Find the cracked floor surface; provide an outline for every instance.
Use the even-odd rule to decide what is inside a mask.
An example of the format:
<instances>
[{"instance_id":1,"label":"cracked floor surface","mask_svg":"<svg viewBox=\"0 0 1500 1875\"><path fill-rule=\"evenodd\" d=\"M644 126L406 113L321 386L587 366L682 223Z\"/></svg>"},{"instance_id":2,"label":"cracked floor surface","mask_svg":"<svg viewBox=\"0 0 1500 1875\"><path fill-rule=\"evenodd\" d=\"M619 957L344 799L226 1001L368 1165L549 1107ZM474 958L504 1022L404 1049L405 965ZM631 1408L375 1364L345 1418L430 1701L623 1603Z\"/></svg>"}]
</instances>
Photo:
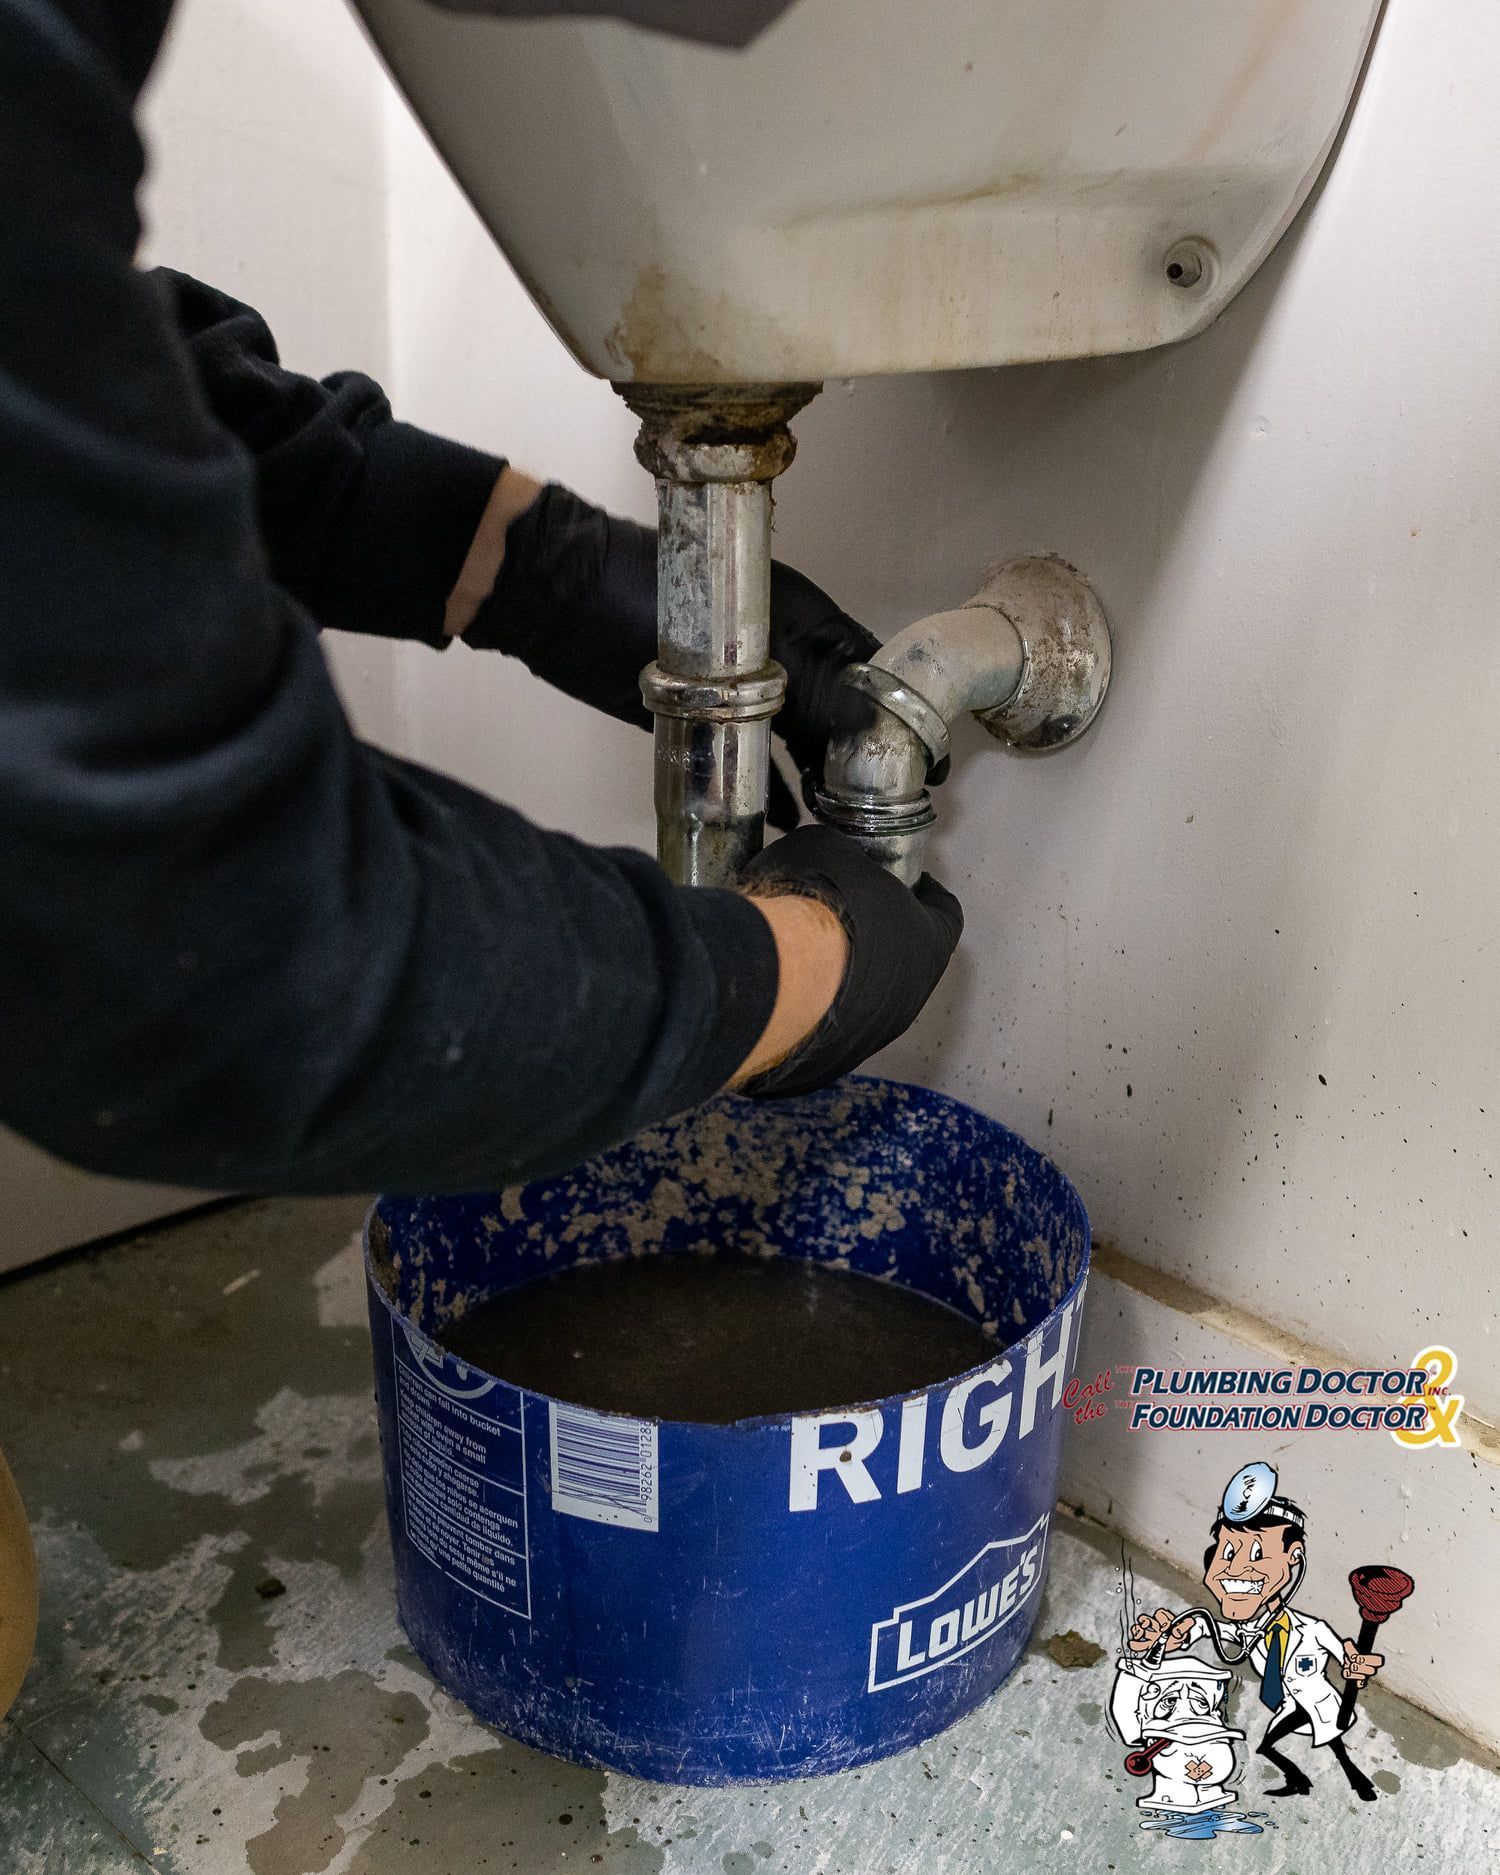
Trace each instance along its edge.
<instances>
[{"instance_id":1,"label":"cracked floor surface","mask_svg":"<svg viewBox=\"0 0 1500 1875\"><path fill-rule=\"evenodd\" d=\"M395 1618L357 1246L357 1201L260 1202L220 1208L0 1285L0 1437L33 1518L44 1587L38 1656L12 1717L0 1726L0 1869L7 1875L106 1875L149 1868L181 1875L566 1875L961 1875L1073 1869L1125 1873L1160 1855L1207 1855L1282 1875L1496 1865L1500 1791L1496 1763L1454 1731L1375 1688L1364 1699L1354 1747L1381 1795L1360 1805L1322 1753L1311 1798L1277 1801L1258 1765L1236 1781L1264 1829L1193 1848L1139 1829L1134 1786L1103 1726L1120 1611L1120 1544L1091 1525L1060 1519L1033 1650L991 1703L922 1749L851 1774L768 1788L714 1792L655 1786L546 1758L497 1735L439 1690L406 1645ZM1183 1606L1188 1585L1137 1554L1136 1594Z\"/></svg>"}]
</instances>

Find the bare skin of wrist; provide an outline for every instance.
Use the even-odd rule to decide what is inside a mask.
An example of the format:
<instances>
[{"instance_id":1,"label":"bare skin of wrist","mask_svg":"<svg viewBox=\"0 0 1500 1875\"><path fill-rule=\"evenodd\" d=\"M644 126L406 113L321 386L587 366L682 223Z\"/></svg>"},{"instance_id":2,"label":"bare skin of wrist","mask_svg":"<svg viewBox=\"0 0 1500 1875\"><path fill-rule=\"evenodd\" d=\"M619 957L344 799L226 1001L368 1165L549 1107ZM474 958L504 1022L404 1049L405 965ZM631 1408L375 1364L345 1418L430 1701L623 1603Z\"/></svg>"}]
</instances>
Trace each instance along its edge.
<instances>
[{"instance_id":1,"label":"bare skin of wrist","mask_svg":"<svg viewBox=\"0 0 1500 1875\"><path fill-rule=\"evenodd\" d=\"M849 954L849 938L835 911L812 897L789 895L750 898L771 928L776 944L779 967L779 987L773 1012L758 1042L728 1085L732 1088L780 1063L815 1030L831 1008L843 981Z\"/></svg>"},{"instance_id":2,"label":"bare skin of wrist","mask_svg":"<svg viewBox=\"0 0 1500 1875\"><path fill-rule=\"evenodd\" d=\"M532 505L542 490L543 483L507 464L498 478L472 540L466 559L445 604L444 630L449 637L460 635L466 630L493 589L504 555L507 530L511 522Z\"/></svg>"}]
</instances>

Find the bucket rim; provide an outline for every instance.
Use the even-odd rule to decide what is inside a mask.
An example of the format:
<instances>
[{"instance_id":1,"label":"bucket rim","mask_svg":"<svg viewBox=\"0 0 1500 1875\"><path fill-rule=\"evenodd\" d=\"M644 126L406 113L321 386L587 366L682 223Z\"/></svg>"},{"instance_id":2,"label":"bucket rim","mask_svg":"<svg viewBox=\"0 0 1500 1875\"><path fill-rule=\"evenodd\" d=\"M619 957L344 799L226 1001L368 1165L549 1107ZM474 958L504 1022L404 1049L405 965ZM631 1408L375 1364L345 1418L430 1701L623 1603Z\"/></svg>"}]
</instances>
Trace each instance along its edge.
<instances>
[{"instance_id":1,"label":"bucket rim","mask_svg":"<svg viewBox=\"0 0 1500 1875\"><path fill-rule=\"evenodd\" d=\"M795 1420L816 1418L835 1423L839 1416L899 1405L902 1401L951 1390L1027 1346L1082 1297L1092 1265L1092 1229L1087 1207L1072 1180L1053 1160L1004 1123L952 1095L895 1077L861 1075L845 1077L873 1085L899 1087L978 1115L1060 1180L1077 1206L1082 1233L1079 1267L1073 1280L1044 1316L1009 1344L996 1337L994 1354L957 1373L919 1388L830 1405L816 1410L755 1415L728 1421L695 1420L622 1413L529 1388L467 1361L458 1364L531 1400L633 1425L679 1428L696 1433L727 1434L787 1429ZM382 1204L390 1197L407 1195L382 1193L372 1199L361 1225L362 1260L368 1296L378 1299L391 1325L431 1348L440 1358L459 1359L401 1312L380 1279L371 1231ZM913 1285L898 1283L894 1277L866 1275L868 1280L888 1282L951 1308ZM630 1260L638 1253L624 1252L618 1256L598 1259L601 1264Z\"/></svg>"}]
</instances>

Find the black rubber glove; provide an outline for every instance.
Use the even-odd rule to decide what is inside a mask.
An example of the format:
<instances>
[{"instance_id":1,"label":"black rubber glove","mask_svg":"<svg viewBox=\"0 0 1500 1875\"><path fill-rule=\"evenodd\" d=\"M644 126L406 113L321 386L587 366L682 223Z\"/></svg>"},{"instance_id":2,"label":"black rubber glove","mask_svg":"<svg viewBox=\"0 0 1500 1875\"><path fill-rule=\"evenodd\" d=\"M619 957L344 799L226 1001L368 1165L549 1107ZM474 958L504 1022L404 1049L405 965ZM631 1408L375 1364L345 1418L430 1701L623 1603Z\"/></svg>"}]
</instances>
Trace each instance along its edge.
<instances>
[{"instance_id":1,"label":"black rubber glove","mask_svg":"<svg viewBox=\"0 0 1500 1875\"><path fill-rule=\"evenodd\" d=\"M557 484L550 484L507 530L505 554L494 588L464 635L466 644L509 652L555 688L619 720L649 728L653 722L641 699L638 676L657 653L657 545L655 531L603 512ZM869 726L876 705L839 681L844 666L873 656L879 640L843 612L815 584L791 568L773 561L771 580L771 654L787 671L787 700L774 722L805 782L818 780L829 737ZM782 830L796 825L799 813L791 792L773 764L767 819Z\"/></svg>"},{"instance_id":2,"label":"black rubber glove","mask_svg":"<svg viewBox=\"0 0 1500 1875\"><path fill-rule=\"evenodd\" d=\"M965 919L958 900L926 874L910 889L867 856L853 841L827 827L806 827L772 844L745 867L740 884L753 894L799 893L821 900L838 914L851 941L844 981L829 1012L814 1032L785 1060L738 1089L755 1098L783 1097L823 1087L860 1064L911 1026L941 978L961 936Z\"/></svg>"}]
</instances>

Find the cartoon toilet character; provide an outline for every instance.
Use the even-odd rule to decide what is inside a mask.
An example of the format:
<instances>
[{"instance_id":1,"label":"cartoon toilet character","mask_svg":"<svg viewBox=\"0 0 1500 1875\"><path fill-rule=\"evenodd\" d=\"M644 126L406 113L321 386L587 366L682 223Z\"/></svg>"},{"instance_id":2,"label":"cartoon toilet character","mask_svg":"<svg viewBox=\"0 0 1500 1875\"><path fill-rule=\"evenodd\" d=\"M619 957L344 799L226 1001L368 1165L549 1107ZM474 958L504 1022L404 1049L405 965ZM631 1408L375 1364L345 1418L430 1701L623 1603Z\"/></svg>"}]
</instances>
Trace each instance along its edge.
<instances>
[{"instance_id":1,"label":"cartoon toilet character","mask_svg":"<svg viewBox=\"0 0 1500 1875\"><path fill-rule=\"evenodd\" d=\"M1354 1688L1365 1685L1383 1663L1383 1655L1362 1652L1351 1639L1341 1639L1327 1623L1291 1606L1306 1570L1306 1516L1293 1501L1277 1494L1277 1474L1270 1465L1256 1461L1235 1474L1225 1491L1205 1555L1204 1583L1218 1606L1218 1615L1200 1607L1175 1615L1165 1608L1136 1618L1127 1640L1128 1651L1148 1665L1207 1637L1221 1660L1231 1666L1247 1662L1259 1678L1259 1698L1270 1719L1256 1751L1278 1767L1284 1781L1266 1794L1277 1796L1303 1795L1312 1789L1311 1778L1277 1747L1294 1734L1310 1734L1313 1748L1329 1746L1357 1797L1372 1802L1376 1788L1349 1755L1344 1734L1352 1725L1352 1699L1343 1699L1325 1672L1331 1658Z\"/></svg>"},{"instance_id":2,"label":"cartoon toilet character","mask_svg":"<svg viewBox=\"0 0 1500 1875\"><path fill-rule=\"evenodd\" d=\"M1236 1802L1238 1793L1226 1787L1235 1767L1235 1740L1245 1736L1225 1725L1225 1703L1232 1676L1229 1670L1187 1656L1147 1665L1138 1657L1120 1657L1109 1707L1114 1732L1124 1743L1137 1746L1124 1761L1129 1773L1152 1780L1136 1801L1141 1809L1180 1812L1222 1809Z\"/></svg>"}]
</instances>

